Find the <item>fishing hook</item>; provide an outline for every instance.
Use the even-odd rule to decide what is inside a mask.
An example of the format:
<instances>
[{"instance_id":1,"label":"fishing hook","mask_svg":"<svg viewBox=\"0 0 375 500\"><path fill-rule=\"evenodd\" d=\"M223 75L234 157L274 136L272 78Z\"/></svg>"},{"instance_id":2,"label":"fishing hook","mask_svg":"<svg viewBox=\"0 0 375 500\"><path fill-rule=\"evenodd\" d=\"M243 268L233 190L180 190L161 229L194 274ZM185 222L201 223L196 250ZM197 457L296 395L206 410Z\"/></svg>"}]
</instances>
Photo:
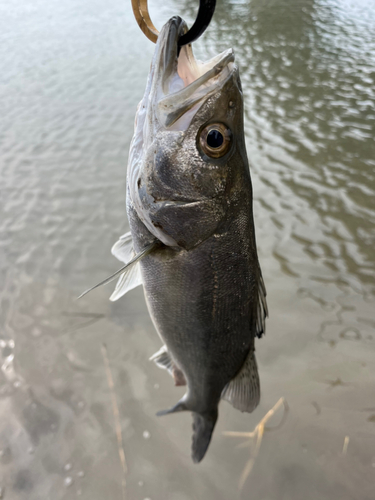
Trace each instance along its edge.
<instances>
[{"instance_id":1,"label":"fishing hook","mask_svg":"<svg viewBox=\"0 0 375 500\"><path fill-rule=\"evenodd\" d=\"M181 36L178 42L179 47L191 43L199 38L204 33L210 22L214 13L216 4L216 0L200 0L199 8L196 20L191 28L188 32ZM152 22L148 10L148 0L132 0L132 6L135 17L138 24L148 39L155 43L157 40L159 32Z\"/></svg>"}]
</instances>

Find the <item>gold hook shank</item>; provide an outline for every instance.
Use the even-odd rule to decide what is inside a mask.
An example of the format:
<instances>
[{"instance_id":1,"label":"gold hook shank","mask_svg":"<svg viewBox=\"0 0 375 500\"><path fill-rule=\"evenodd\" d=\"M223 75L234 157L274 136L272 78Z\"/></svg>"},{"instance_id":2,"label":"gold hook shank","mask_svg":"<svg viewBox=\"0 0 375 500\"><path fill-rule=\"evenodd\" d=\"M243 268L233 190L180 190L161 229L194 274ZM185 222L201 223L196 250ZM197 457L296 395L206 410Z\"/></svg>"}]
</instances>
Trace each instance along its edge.
<instances>
[{"instance_id":1,"label":"gold hook shank","mask_svg":"<svg viewBox=\"0 0 375 500\"><path fill-rule=\"evenodd\" d=\"M148 5L147 0L132 0L132 6L134 15L139 26L148 39L155 43L156 43L158 36L159 32L151 21L148 10Z\"/></svg>"}]
</instances>

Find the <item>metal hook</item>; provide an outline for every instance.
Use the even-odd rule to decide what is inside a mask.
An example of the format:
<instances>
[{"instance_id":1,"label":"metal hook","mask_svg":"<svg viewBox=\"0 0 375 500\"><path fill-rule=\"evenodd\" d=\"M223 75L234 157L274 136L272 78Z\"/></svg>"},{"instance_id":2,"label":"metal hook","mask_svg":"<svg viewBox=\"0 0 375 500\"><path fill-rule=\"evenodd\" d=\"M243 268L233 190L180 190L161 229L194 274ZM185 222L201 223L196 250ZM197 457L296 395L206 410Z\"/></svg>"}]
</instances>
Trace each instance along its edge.
<instances>
[{"instance_id":1,"label":"metal hook","mask_svg":"<svg viewBox=\"0 0 375 500\"><path fill-rule=\"evenodd\" d=\"M196 20L191 29L180 38L178 42L179 47L191 43L199 38L204 33L210 22L214 13L216 4L216 0L200 0L200 4ZM158 31L152 22L149 15L147 0L132 0L132 6L134 15L138 24L148 39L155 43L156 43L159 33Z\"/></svg>"},{"instance_id":2,"label":"metal hook","mask_svg":"<svg viewBox=\"0 0 375 500\"><path fill-rule=\"evenodd\" d=\"M158 36L159 32L155 27L152 22L149 15L148 10L147 0L132 0L132 6L134 15L139 26L144 33L148 39L155 43L156 43Z\"/></svg>"}]
</instances>

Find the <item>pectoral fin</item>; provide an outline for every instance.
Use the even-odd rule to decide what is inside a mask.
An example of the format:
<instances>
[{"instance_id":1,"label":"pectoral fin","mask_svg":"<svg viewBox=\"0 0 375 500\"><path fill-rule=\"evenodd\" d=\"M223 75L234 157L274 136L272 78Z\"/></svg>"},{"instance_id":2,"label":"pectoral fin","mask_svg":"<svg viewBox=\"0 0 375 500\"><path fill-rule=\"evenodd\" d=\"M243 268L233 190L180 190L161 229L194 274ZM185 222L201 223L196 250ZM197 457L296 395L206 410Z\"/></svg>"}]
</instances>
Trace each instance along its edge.
<instances>
[{"instance_id":1,"label":"pectoral fin","mask_svg":"<svg viewBox=\"0 0 375 500\"><path fill-rule=\"evenodd\" d=\"M114 291L110 297L110 301L116 301L124 295L129 291L133 289L142 284L142 277L141 273L140 264L138 263L125 270L125 271L120 277L117 283Z\"/></svg>"},{"instance_id":2,"label":"pectoral fin","mask_svg":"<svg viewBox=\"0 0 375 500\"><path fill-rule=\"evenodd\" d=\"M110 297L110 301L116 301L129 291L142 284L142 277L139 263L128 268L120 277L117 283L114 291ZM117 259L126 264L130 262L135 256L132 236L130 232L128 232L121 236L117 242L112 246L111 252Z\"/></svg>"},{"instance_id":3,"label":"pectoral fin","mask_svg":"<svg viewBox=\"0 0 375 500\"><path fill-rule=\"evenodd\" d=\"M112 246L111 252L118 260L124 263L127 263L134 257L135 253L133 247L133 242L132 237L130 231L120 237L118 241Z\"/></svg>"},{"instance_id":4,"label":"pectoral fin","mask_svg":"<svg viewBox=\"0 0 375 500\"><path fill-rule=\"evenodd\" d=\"M78 299L84 296L91 291L114 280L118 275L127 273L131 270L132 266L136 265L140 260L149 254L154 250L160 246L160 242L156 240L154 242L148 245L124 266L113 274L101 282L90 288L81 294Z\"/></svg>"},{"instance_id":5,"label":"pectoral fin","mask_svg":"<svg viewBox=\"0 0 375 500\"><path fill-rule=\"evenodd\" d=\"M251 412L256 408L259 403L260 397L260 385L256 361L254 351L251 349L240 371L235 378L230 381L224 389L221 398L232 404L233 407L243 412Z\"/></svg>"}]
</instances>

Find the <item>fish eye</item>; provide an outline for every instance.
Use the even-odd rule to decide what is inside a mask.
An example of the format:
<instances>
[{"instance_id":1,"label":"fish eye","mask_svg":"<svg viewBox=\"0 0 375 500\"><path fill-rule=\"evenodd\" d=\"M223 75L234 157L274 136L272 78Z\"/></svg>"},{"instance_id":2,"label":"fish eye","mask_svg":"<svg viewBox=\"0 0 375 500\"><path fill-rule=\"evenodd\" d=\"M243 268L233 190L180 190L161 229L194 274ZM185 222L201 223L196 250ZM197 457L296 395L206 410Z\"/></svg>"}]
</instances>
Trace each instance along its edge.
<instances>
[{"instance_id":1,"label":"fish eye","mask_svg":"<svg viewBox=\"0 0 375 500\"><path fill-rule=\"evenodd\" d=\"M208 125L200 131L199 138L199 143L203 153L212 158L219 158L223 156L227 153L229 149L231 144L232 134L230 129L225 125L221 123L215 123Z\"/></svg>"}]
</instances>

